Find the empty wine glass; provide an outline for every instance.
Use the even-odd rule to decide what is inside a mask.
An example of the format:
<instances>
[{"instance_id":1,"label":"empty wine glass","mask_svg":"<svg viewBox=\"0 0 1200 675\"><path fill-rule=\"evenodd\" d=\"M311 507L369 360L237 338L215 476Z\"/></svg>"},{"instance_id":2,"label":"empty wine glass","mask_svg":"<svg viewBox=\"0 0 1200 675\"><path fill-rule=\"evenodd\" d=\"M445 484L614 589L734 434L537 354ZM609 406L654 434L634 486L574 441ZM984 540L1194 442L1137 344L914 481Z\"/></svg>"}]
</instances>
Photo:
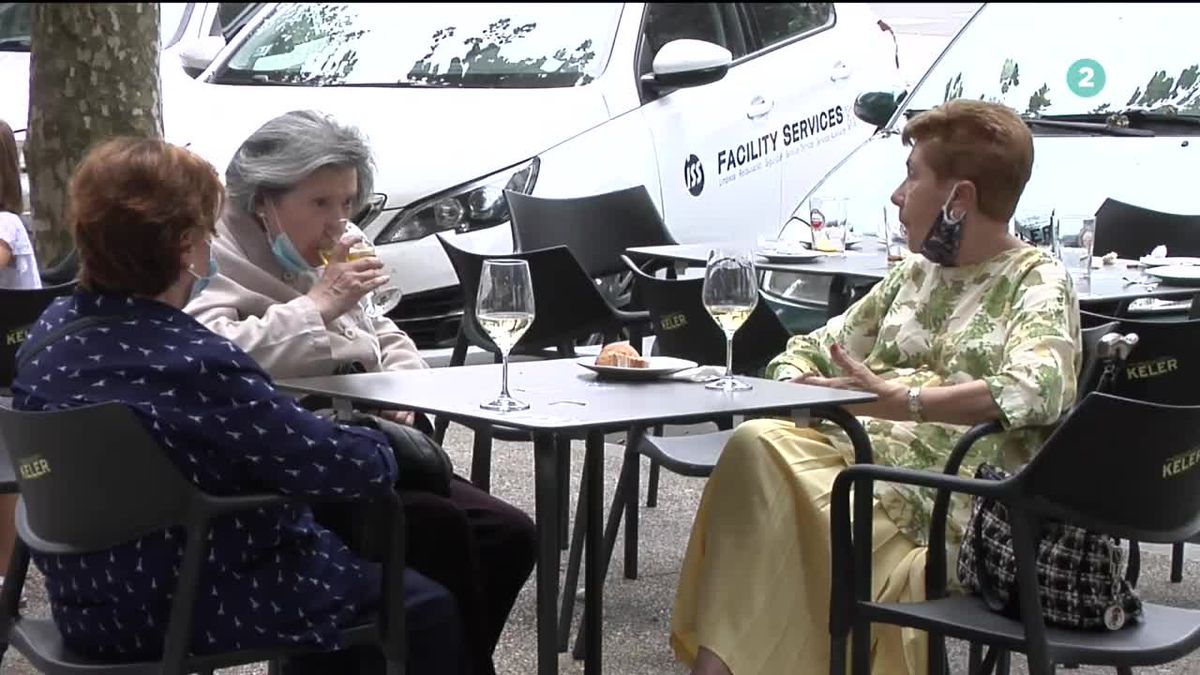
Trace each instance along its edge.
<instances>
[{"instance_id":1,"label":"empty wine glass","mask_svg":"<svg viewBox=\"0 0 1200 675\"><path fill-rule=\"evenodd\" d=\"M713 253L709 258L702 290L702 300L705 307L726 336L726 371L724 376L706 385L707 388L729 391L750 390L752 385L733 378L732 362L733 337L754 309L758 301L758 290L757 277L753 263L747 254Z\"/></svg>"},{"instance_id":2,"label":"empty wine glass","mask_svg":"<svg viewBox=\"0 0 1200 675\"><path fill-rule=\"evenodd\" d=\"M476 320L502 353L502 388L498 398L480 405L482 409L505 412L529 409L529 404L512 398L508 390L508 363L511 350L534 321L535 306L529 266L525 260L503 259L484 260L476 303Z\"/></svg>"},{"instance_id":3,"label":"empty wine glass","mask_svg":"<svg viewBox=\"0 0 1200 675\"><path fill-rule=\"evenodd\" d=\"M363 296L360 303L365 315L371 318L379 318L384 316L398 305L402 295L395 281L397 276L392 269L385 265L382 271L390 280L382 286ZM342 220L343 228L342 238L349 236L357 237L358 241L348 250L347 261L376 256L377 252L363 231L354 223L346 218ZM328 264L332 249L324 249L319 252L323 261Z\"/></svg>"}]
</instances>

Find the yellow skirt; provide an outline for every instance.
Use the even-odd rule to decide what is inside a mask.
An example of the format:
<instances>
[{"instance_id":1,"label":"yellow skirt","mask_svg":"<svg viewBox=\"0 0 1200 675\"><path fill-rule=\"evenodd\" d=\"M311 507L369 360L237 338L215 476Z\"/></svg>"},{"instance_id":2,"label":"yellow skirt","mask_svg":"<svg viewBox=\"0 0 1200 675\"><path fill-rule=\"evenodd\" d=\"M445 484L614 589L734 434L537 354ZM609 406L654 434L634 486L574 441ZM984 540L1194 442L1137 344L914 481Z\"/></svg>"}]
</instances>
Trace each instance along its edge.
<instances>
[{"instance_id":1,"label":"yellow skirt","mask_svg":"<svg viewBox=\"0 0 1200 675\"><path fill-rule=\"evenodd\" d=\"M701 646L719 656L735 675L827 674L829 670L830 500L834 478L848 463L820 432L780 420L756 420L738 426L705 488L684 561L672 616L671 643L678 659L692 666ZM925 549L900 532L877 503L874 516L873 597L878 601L918 601L924 598ZM877 624L872 630L872 674L925 674L927 640L922 632Z\"/></svg>"}]
</instances>

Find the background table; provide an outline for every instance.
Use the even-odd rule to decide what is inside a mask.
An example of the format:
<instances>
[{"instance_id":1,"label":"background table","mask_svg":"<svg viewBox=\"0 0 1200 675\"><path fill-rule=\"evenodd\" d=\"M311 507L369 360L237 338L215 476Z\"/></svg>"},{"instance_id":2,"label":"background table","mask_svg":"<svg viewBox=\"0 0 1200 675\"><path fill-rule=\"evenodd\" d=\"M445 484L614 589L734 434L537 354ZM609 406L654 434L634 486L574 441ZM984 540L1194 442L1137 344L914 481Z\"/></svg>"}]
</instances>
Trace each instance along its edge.
<instances>
[{"instance_id":1,"label":"background table","mask_svg":"<svg viewBox=\"0 0 1200 675\"><path fill-rule=\"evenodd\" d=\"M276 386L290 392L324 396L376 406L402 408L440 415L470 427L501 425L531 431L534 439L535 505L538 545L537 594L538 670L541 675L557 673L556 617L559 563L559 471L564 469L556 456L554 439L557 434L583 434L586 438L585 474L588 478L585 512L587 526L585 612L586 674L601 673L602 590L604 585L601 552L603 528L603 454L605 433L699 418L741 414L791 414L808 409L841 425L857 442L856 452L869 452L869 443L856 419L836 407L875 399L871 394L742 377L755 387L749 391L730 393L706 389L702 384L674 378L645 382L620 382L602 379L568 359L509 364L511 394L531 404L528 411L502 413L480 409L479 404L494 397L499 390L501 373L499 364L282 380Z\"/></svg>"}]
</instances>

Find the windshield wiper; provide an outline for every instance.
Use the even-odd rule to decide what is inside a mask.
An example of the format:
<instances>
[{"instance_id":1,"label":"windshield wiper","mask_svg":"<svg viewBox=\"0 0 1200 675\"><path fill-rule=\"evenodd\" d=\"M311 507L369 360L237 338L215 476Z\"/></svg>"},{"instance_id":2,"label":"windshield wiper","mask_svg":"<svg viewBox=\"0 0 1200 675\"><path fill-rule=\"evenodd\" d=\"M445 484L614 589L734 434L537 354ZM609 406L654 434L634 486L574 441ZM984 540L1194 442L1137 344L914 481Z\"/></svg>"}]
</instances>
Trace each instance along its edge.
<instances>
[{"instance_id":1,"label":"windshield wiper","mask_svg":"<svg viewBox=\"0 0 1200 675\"><path fill-rule=\"evenodd\" d=\"M31 43L30 37L26 36L16 36L14 37L0 38L0 51L8 51L17 52L30 51Z\"/></svg>"},{"instance_id":2,"label":"windshield wiper","mask_svg":"<svg viewBox=\"0 0 1200 675\"><path fill-rule=\"evenodd\" d=\"M1134 108L1128 109L1116 114L1117 118L1124 117L1128 123L1144 124L1178 125L1183 126L1200 127L1200 117L1193 115L1180 114L1177 109L1172 106L1163 109L1153 110Z\"/></svg>"},{"instance_id":3,"label":"windshield wiper","mask_svg":"<svg viewBox=\"0 0 1200 675\"><path fill-rule=\"evenodd\" d=\"M1031 127L1042 126L1040 127L1098 133L1103 135L1120 136L1151 137L1156 135L1152 130L1131 128L1109 123L1110 116L1097 113L1088 113L1084 114L1072 114L1035 116L1023 115L1022 119Z\"/></svg>"}]
</instances>

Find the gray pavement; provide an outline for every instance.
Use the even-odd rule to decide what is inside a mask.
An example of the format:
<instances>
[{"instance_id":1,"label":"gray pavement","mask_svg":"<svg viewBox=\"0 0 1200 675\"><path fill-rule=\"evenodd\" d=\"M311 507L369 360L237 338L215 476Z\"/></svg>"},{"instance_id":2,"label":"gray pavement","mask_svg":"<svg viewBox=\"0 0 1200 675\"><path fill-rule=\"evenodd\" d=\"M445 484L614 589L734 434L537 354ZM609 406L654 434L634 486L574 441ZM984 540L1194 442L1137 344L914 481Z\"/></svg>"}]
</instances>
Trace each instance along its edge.
<instances>
[{"instance_id":1,"label":"gray pavement","mask_svg":"<svg viewBox=\"0 0 1200 675\"><path fill-rule=\"evenodd\" d=\"M642 510L640 546L640 579L624 580L621 550L618 544L605 590L604 673L631 675L686 672L674 661L666 639L674 591L693 516L704 485L704 480L684 478L663 472L658 508ZM1141 591L1148 600L1200 609L1200 549L1190 548L1183 584L1167 583L1169 552L1162 546L1145 552ZM497 658L500 675L526 675L536 672L535 646L534 583L529 582L519 598L501 642ZM533 505L532 451L528 444L498 442L494 450L493 493L532 513ZM470 466L470 434L460 427L452 426L446 444L460 472ZM606 502L610 501L622 455L621 445L609 444L605 460ZM47 607L40 577L34 574L28 589L29 613L46 615ZM1143 673L1200 673L1200 655L1192 655L1179 662L1157 669L1138 669ZM23 674L36 672L20 657L10 652L1 668L0 673ZM952 673L966 672L965 649L958 643L952 644ZM582 447L573 452L573 498L577 493L582 465ZM562 673L582 673L582 665L562 654L560 661ZM265 665L222 671L232 673L266 673ZM1074 672L1087 673L1112 672L1097 668L1082 668ZM1014 671L1027 672L1019 656ZM583 609L577 602L577 618ZM670 434L688 430L669 429ZM646 473L643 469L643 499Z\"/></svg>"}]
</instances>

